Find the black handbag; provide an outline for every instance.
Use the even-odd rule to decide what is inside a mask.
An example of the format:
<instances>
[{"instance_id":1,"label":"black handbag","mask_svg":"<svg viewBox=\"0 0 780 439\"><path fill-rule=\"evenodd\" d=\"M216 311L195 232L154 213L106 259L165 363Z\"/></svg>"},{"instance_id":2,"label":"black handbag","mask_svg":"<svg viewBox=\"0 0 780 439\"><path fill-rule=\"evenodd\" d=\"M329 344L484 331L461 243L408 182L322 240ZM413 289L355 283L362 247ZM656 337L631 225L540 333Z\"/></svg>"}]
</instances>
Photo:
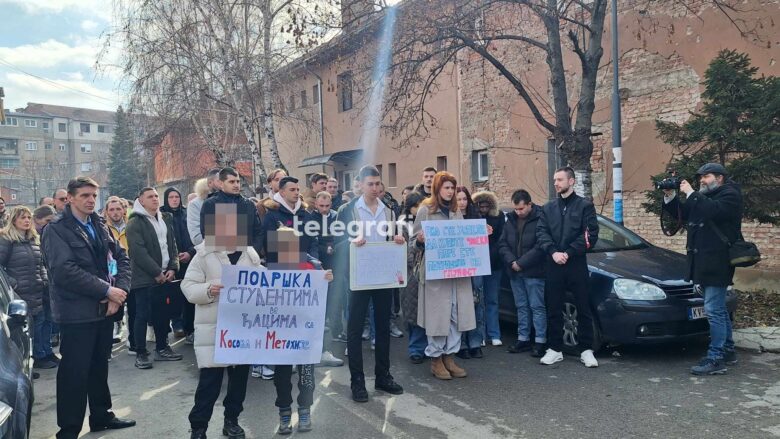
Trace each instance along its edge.
<instances>
[{"instance_id":1,"label":"black handbag","mask_svg":"<svg viewBox=\"0 0 780 439\"><path fill-rule=\"evenodd\" d=\"M732 243L712 221L710 223L713 229L720 239L726 244L729 249L729 257L730 265L736 267L747 267L757 264L761 259L761 255L759 249L754 243L745 241L740 230L737 240Z\"/></svg>"}]
</instances>

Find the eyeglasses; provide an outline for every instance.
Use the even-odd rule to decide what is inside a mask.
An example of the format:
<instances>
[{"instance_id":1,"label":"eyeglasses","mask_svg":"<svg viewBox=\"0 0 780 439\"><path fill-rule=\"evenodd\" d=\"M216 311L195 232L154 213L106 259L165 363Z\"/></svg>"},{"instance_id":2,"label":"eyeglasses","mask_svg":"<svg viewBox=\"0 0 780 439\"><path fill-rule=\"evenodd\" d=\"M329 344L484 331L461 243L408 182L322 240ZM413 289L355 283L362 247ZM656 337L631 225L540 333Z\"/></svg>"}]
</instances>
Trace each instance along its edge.
<instances>
[{"instance_id":1,"label":"eyeglasses","mask_svg":"<svg viewBox=\"0 0 780 439\"><path fill-rule=\"evenodd\" d=\"M68 201L67 200L67 197L60 197L62 198L57 198L57 200L64 202Z\"/></svg>"}]
</instances>

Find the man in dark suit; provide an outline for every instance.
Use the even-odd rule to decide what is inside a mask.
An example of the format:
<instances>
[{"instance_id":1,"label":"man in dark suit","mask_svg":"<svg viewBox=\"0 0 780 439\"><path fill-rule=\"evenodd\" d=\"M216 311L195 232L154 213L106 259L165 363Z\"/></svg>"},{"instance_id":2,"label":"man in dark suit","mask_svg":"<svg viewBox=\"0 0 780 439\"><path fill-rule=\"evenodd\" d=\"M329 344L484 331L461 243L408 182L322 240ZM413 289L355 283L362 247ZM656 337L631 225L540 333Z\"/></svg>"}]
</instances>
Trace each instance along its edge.
<instances>
[{"instance_id":1,"label":"man in dark suit","mask_svg":"<svg viewBox=\"0 0 780 439\"><path fill-rule=\"evenodd\" d=\"M124 249L115 241L101 217L95 212L98 184L88 177L77 177L69 182L67 192L68 202L61 215L45 228L42 243L49 270L51 303L53 318L60 326L61 336L60 353L62 357L57 376L57 419L60 429L56 437L60 439L75 439L80 434L88 402L90 410L89 422L91 431L132 427L136 421L117 418L111 410L111 396L108 384L108 359L111 354L113 323L111 318L125 302L130 283L130 262ZM116 261L116 273L109 269L109 259Z\"/></svg>"}]
</instances>

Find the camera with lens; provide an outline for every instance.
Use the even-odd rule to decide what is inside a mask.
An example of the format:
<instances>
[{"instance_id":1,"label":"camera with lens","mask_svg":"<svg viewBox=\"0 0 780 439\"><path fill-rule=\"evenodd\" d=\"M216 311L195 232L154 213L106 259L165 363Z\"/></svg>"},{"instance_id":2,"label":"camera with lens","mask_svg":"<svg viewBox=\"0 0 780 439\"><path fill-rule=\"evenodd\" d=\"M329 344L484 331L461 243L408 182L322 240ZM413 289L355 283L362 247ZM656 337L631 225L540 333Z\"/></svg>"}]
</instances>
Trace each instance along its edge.
<instances>
[{"instance_id":1,"label":"camera with lens","mask_svg":"<svg viewBox=\"0 0 780 439\"><path fill-rule=\"evenodd\" d=\"M679 190L680 185L683 179L676 175L676 172L670 171L668 177L655 183L656 190Z\"/></svg>"}]
</instances>

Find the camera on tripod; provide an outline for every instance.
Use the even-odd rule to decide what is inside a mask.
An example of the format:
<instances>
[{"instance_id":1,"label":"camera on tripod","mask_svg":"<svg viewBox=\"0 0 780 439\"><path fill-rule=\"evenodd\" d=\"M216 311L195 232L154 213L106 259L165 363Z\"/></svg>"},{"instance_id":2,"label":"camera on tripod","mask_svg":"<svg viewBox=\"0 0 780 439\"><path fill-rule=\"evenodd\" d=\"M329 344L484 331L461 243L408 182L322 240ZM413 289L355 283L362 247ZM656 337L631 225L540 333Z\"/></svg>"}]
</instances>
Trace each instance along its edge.
<instances>
[{"instance_id":1,"label":"camera on tripod","mask_svg":"<svg viewBox=\"0 0 780 439\"><path fill-rule=\"evenodd\" d=\"M671 171L668 173L668 177L662 180L655 182L655 186L657 190L679 190L681 183L683 179L678 176L677 175L676 171Z\"/></svg>"}]
</instances>

